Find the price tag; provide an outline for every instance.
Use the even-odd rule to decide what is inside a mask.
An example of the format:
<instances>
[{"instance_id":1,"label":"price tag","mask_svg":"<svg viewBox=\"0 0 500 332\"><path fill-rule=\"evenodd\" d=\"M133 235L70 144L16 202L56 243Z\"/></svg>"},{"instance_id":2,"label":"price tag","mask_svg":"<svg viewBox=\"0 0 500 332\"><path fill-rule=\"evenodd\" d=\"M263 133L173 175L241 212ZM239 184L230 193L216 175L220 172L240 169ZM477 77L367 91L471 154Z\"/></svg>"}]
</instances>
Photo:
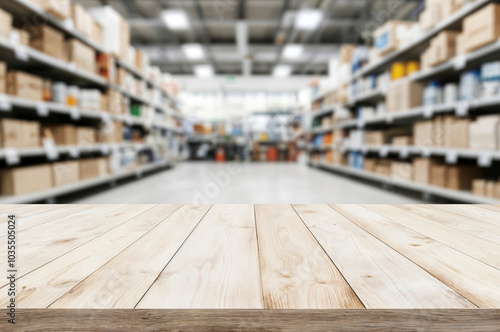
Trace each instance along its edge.
<instances>
[{"instance_id":1,"label":"price tag","mask_svg":"<svg viewBox=\"0 0 500 332\"><path fill-rule=\"evenodd\" d=\"M478 157L478 166L483 167L491 167L492 163L492 154L489 152L481 152Z\"/></svg>"},{"instance_id":2,"label":"price tag","mask_svg":"<svg viewBox=\"0 0 500 332\"><path fill-rule=\"evenodd\" d=\"M453 66L455 70L456 71L460 71L464 69L465 69L467 62L467 55L463 54L463 55L457 55L453 61Z\"/></svg>"},{"instance_id":3,"label":"price tag","mask_svg":"<svg viewBox=\"0 0 500 332\"><path fill-rule=\"evenodd\" d=\"M38 115L38 116L43 117L47 117L49 114L49 112L47 104L42 102L38 102L36 105L36 111Z\"/></svg>"},{"instance_id":4,"label":"price tag","mask_svg":"<svg viewBox=\"0 0 500 332\"><path fill-rule=\"evenodd\" d=\"M79 158L80 154L78 148L76 147L69 147L68 149L68 153L70 156L71 157L77 159L75 158Z\"/></svg>"},{"instance_id":5,"label":"price tag","mask_svg":"<svg viewBox=\"0 0 500 332\"><path fill-rule=\"evenodd\" d=\"M10 111L12 110L12 106L11 101L9 96L4 94L0 94L0 111Z\"/></svg>"},{"instance_id":6,"label":"price tag","mask_svg":"<svg viewBox=\"0 0 500 332\"><path fill-rule=\"evenodd\" d=\"M102 154L107 155L110 153L110 147L107 145L102 145L100 146L101 152Z\"/></svg>"},{"instance_id":7,"label":"price tag","mask_svg":"<svg viewBox=\"0 0 500 332\"><path fill-rule=\"evenodd\" d=\"M469 102L465 101L458 103L455 108L455 115L459 117L464 117L468 115L470 106Z\"/></svg>"},{"instance_id":8,"label":"price tag","mask_svg":"<svg viewBox=\"0 0 500 332\"><path fill-rule=\"evenodd\" d=\"M131 117L127 116L125 117L124 118L125 122L127 126L132 126L133 122Z\"/></svg>"},{"instance_id":9,"label":"price tag","mask_svg":"<svg viewBox=\"0 0 500 332\"><path fill-rule=\"evenodd\" d=\"M423 157L430 157L431 155L431 150L427 147L423 147L421 153Z\"/></svg>"},{"instance_id":10,"label":"price tag","mask_svg":"<svg viewBox=\"0 0 500 332\"><path fill-rule=\"evenodd\" d=\"M20 163L20 157L17 149L13 148L5 148L4 151L4 153L7 165L15 165Z\"/></svg>"},{"instance_id":11,"label":"price tag","mask_svg":"<svg viewBox=\"0 0 500 332\"><path fill-rule=\"evenodd\" d=\"M63 23L64 27L68 30L74 30L74 22L73 20L68 18L69 19L64 20Z\"/></svg>"},{"instance_id":12,"label":"price tag","mask_svg":"<svg viewBox=\"0 0 500 332\"><path fill-rule=\"evenodd\" d=\"M424 118L429 119L433 117L434 113L434 107L431 105L426 105L423 110L423 114Z\"/></svg>"},{"instance_id":13,"label":"price tag","mask_svg":"<svg viewBox=\"0 0 500 332\"><path fill-rule=\"evenodd\" d=\"M363 118L364 117L361 117L357 119L357 127L360 128L360 129L365 127L365 122Z\"/></svg>"},{"instance_id":14,"label":"price tag","mask_svg":"<svg viewBox=\"0 0 500 332\"><path fill-rule=\"evenodd\" d=\"M72 120L77 121L81 119L81 114L80 109L74 107L70 109L70 115L72 119Z\"/></svg>"},{"instance_id":15,"label":"price tag","mask_svg":"<svg viewBox=\"0 0 500 332\"><path fill-rule=\"evenodd\" d=\"M71 71L76 71L77 68L75 63L73 62L72 62L68 64L68 70Z\"/></svg>"},{"instance_id":16,"label":"price tag","mask_svg":"<svg viewBox=\"0 0 500 332\"><path fill-rule=\"evenodd\" d=\"M394 118L392 114L387 114L385 120L386 123L388 124L392 124L394 122Z\"/></svg>"},{"instance_id":17,"label":"price tag","mask_svg":"<svg viewBox=\"0 0 500 332\"><path fill-rule=\"evenodd\" d=\"M446 163L451 164L456 164L458 160L458 152L455 150L450 150L446 152L445 159Z\"/></svg>"},{"instance_id":18,"label":"price tag","mask_svg":"<svg viewBox=\"0 0 500 332\"><path fill-rule=\"evenodd\" d=\"M53 160L57 160L59 157L59 153L53 139L49 138L47 138L43 140L43 145L46 155L47 159L53 161Z\"/></svg>"},{"instance_id":19,"label":"price tag","mask_svg":"<svg viewBox=\"0 0 500 332\"><path fill-rule=\"evenodd\" d=\"M102 113L101 116L101 121L105 123L106 123L106 124L111 122L111 116L107 113Z\"/></svg>"},{"instance_id":20,"label":"price tag","mask_svg":"<svg viewBox=\"0 0 500 332\"><path fill-rule=\"evenodd\" d=\"M23 45L16 45L18 46L14 46L14 52L17 59L24 62L28 62L29 60L29 53L28 48Z\"/></svg>"},{"instance_id":21,"label":"price tag","mask_svg":"<svg viewBox=\"0 0 500 332\"><path fill-rule=\"evenodd\" d=\"M399 152L399 157L402 159L407 159L409 156L410 152L408 147L401 147L400 151Z\"/></svg>"},{"instance_id":22,"label":"price tag","mask_svg":"<svg viewBox=\"0 0 500 332\"><path fill-rule=\"evenodd\" d=\"M379 151L379 156L383 158L388 156L389 154L389 147L387 146L382 146Z\"/></svg>"}]
</instances>

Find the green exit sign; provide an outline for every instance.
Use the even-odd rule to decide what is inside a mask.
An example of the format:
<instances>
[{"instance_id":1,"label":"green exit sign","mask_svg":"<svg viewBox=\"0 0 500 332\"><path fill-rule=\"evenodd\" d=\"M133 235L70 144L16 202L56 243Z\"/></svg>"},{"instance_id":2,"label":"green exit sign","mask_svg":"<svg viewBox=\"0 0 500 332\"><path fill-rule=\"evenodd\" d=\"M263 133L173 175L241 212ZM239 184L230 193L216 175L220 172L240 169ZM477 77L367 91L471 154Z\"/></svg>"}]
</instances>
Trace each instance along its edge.
<instances>
[{"instance_id":1,"label":"green exit sign","mask_svg":"<svg viewBox=\"0 0 500 332\"><path fill-rule=\"evenodd\" d=\"M226 81L229 82L235 82L236 77L232 75L228 75L230 76L226 76Z\"/></svg>"}]
</instances>

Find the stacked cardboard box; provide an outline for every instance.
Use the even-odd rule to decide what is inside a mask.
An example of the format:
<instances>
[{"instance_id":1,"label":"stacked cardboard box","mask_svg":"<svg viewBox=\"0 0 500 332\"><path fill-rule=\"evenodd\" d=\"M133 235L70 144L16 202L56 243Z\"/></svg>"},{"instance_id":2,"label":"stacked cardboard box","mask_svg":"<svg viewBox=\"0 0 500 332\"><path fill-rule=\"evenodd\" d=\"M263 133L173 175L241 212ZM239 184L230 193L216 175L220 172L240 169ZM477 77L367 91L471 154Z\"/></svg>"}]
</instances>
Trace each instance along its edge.
<instances>
[{"instance_id":1,"label":"stacked cardboard box","mask_svg":"<svg viewBox=\"0 0 500 332\"><path fill-rule=\"evenodd\" d=\"M40 124L37 122L12 119L0 119L0 146L3 148L31 148L40 146Z\"/></svg>"},{"instance_id":2,"label":"stacked cardboard box","mask_svg":"<svg viewBox=\"0 0 500 332\"><path fill-rule=\"evenodd\" d=\"M478 117L476 121L470 123L469 128L469 148L477 150L498 150L500 147L500 137L499 133L500 129L500 115L490 115Z\"/></svg>"},{"instance_id":3,"label":"stacked cardboard box","mask_svg":"<svg viewBox=\"0 0 500 332\"><path fill-rule=\"evenodd\" d=\"M53 183L52 178L52 173L50 165L36 165L38 166L20 167L0 170L0 186L2 195L21 195L50 189Z\"/></svg>"},{"instance_id":4,"label":"stacked cardboard box","mask_svg":"<svg viewBox=\"0 0 500 332\"><path fill-rule=\"evenodd\" d=\"M30 42L30 34L26 31L21 29L13 28L12 28L10 37L11 41L15 41L15 43L26 46L29 46Z\"/></svg>"},{"instance_id":5,"label":"stacked cardboard box","mask_svg":"<svg viewBox=\"0 0 500 332\"><path fill-rule=\"evenodd\" d=\"M80 181L79 162L77 161L68 161L64 162L58 162L51 165L52 177L54 187L64 186L79 182Z\"/></svg>"},{"instance_id":6,"label":"stacked cardboard box","mask_svg":"<svg viewBox=\"0 0 500 332\"><path fill-rule=\"evenodd\" d=\"M420 158L416 158L413 160L414 170L414 181L418 183L426 184L430 183L431 173L431 167L439 162L435 159L431 158L422 158L418 157Z\"/></svg>"},{"instance_id":7,"label":"stacked cardboard box","mask_svg":"<svg viewBox=\"0 0 500 332\"><path fill-rule=\"evenodd\" d=\"M420 13L419 20L420 26L423 31L427 31L443 20L450 16L457 11L462 7L465 0L425 0L425 9Z\"/></svg>"},{"instance_id":8,"label":"stacked cardboard box","mask_svg":"<svg viewBox=\"0 0 500 332\"><path fill-rule=\"evenodd\" d=\"M72 16L75 28L77 30L87 37L92 37L94 25L93 17L86 11L84 7L79 4L72 4Z\"/></svg>"},{"instance_id":9,"label":"stacked cardboard box","mask_svg":"<svg viewBox=\"0 0 500 332\"><path fill-rule=\"evenodd\" d=\"M415 181L455 190L471 190L473 180L476 178L481 177L482 173L482 169L474 165L448 165L440 161L432 159L420 158L414 161L415 177Z\"/></svg>"},{"instance_id":10,"label":"stacked cardboard box","mask_svg":"<svg viewBox=\"0 0 500 332\"><path fill-rule=\"evenodd\" d=\"M463 24L463 30L465 41L465 49L467 52L472 51L495 41L500 37L500 4L492 3L465 18Z\"/></svg>"},{"instance_id":11,"label":"stacked cardboard box","mask_svg":"<svg viewBox=\"0 0 500 332\"><path fill-rule=\"evenodd\" d=\"M7 93L14 96L27 99L38 101L43 101L43 81L41 78L19 71L12 70L7 73L6 87Z\"/></svg>"},{"instance_id":12,"label":"stacked cardboard box","mask_svg":"<svg viewBox=\"0 0 500 332\"><path fill-rule=\"evenodd\" d=\"M44 136L47 137L53 138L55 144L59 146L72 145L77 145L77 131L75 126L69 124L55 125L49 124L51 125L43 125L42 131L44 132Z\"/></svg>"},{"instance_id":13,"label":"stacked cardboard box","mask_svg":"<svg viewBox=\"0 0 500 332\"><path fill-rule=\"evenodd\" d=\"M65 46L65 41L64 34L55 29L52 28L47 25L42 25L38 26L33 26L30 41L30 46L38 50L47 54L55 57L63 61L67 61L67 54Z\"/></svg>"},{"instance_id":14,"label":"stacked cardboard box","mask_svg":"<svg viewBox=\"0 0 500 332\"><path fill-rule=\"evenodd\" d=\"M385 130L380 130L368 132L365 133L365 145L381 145L390 144L393 140L393 138L404 135L409 133L409 129L403 128L393 128Z\"/></svg>"},{"instance_id":15,"label":"stacked cardboard box","mask_svg":"<svg viewBox=\"0 0 500 332\"><path fill-rule=\"evenodd\" d=\"M124 138L124 136L123 129L124 131L123 123L116 121L109 126L105 128L102 128L102 130L98 131L97 135L97 139L96 139L98 143L122 143Z\"/></svg>"},{"instance_id":16,"label":"stacked cardboard box","mask_svg":"<svg viewBox=\"0 0 500 332\"><path fill-rule=\"evenodd\" d=\"M97 44L102 46L103 42L103 28L101 24L97 22L94 21L93 23L93 27L92 31L91 40L95 42Z\"/></svg>"},{"instance_id":17,"label":"stacked cardboard box","mask_svg":"<svg viewBox=\"0 0 500 332\"><path fill-rule=\"evenodd\" d=\"M444 131L443 146L447 148L453 148L464 149L469 147L469 131L470 119L466 118L457 118L453 116L446 116L444 119Z\"/></svg>"},{"instance_id":18,"label":"stacked cardboard box","mask_svg":"<svg viewBox=\"0 0 500 332\"><path fill-rule=\"evenodd\" d=\"M397 146L408 146L413 144L413 137L411 136L406 135L404 136L396 136L392 138L392 145Z\"/></svg>"},{"instance_id":19,"label":"stacked cardboard box","mask_svg":"<svg viewBox=\"0 0 500 332\"><path fill-rule=\"evenodd\" d=\"M5 63L4 62L0 62L0 94L5 94L6 92L6 83L7 67Z\"/></svg>"},{"instance_id":20,"label":"stacked cardboard box","mask_svg":"<svg viewBox=\"0 0 500 332\"><path fill-rule=\"evenodd\" d=\"M149 64L149 59L147 54L143 51L138 49L136 55L136 67L139 71L143 73L145 72L147 67Z\"/></svg>"},{"instance_id":21,"label":"stacked cardboard box","mask_svg":"<svg viewBox=\"0 0 500 332\"><path fill-rule=\"evenodd\" d=\"M422 105L423 91L424 87L422 83L413 81L408 78L403 78L398 80L390 82L388 91L386 99L387 108L387 112L394 112L406 110Z\"/></svg>"},{"instance_id":22,"label":"stacked cardboard box","mask_svg":"<svg viewBox=\"0 0 500 332\"><path fill-rule=\"evenodd\" d=\"M110 173L109 166L109 162L108 158L102 157L103 158L98 158L84 159L80 161L80 178L82 181L100 177L108 175Z\"/></svg>"},{"instance_id":23,"label":"stacked cardboard box","mask_svg":"<svg viewBox=\"0 0 500 332\"><path fill-rule=\"evenodd\" d=\"M77 68L87 71L91 73L97 73L96 68L96 53L94 49L84 44L76 39L71 39L67 41L68 58L69 62L74 63Z\"/></svg>"},{"instance_id":24,"label":"stacked cardboard box","mask_svg":"<svg viewBox=\"0 0 500 332\"><path fill-rule=\"evenodd\" d=\"M76 144L81 145L88 145L95 144L96 142L96 130L93 128L82 127L78 127L76 130Z\"/></svg>"},{"instance_id":25,"label":"stacked cardboard box","mask_svg":"<svg viewBox=\"0 0 500 332\"><path fill-rule=\"evenodd\" d=\"M414 175L414 168L412 164L412 163L407 162L403 162L393 161L391 164L391 178L394 180L413 181Z\"/></svg>"},{"instance_id":26,"label":"stacked cardboard box","mask_svg":"<svg viewBox=\"0 0 500 332\"><path fill-rule=\"evenodd\" d=\"M457 47L456 44L456 39L460 32L452 31L441 31L436 37L431 40L429 48L421 54L421 64L422 68L426 68L433 67L446 61L447 61L455 56Z\"/></svg>"},{"instance_id":27,"label":"stacked cardboard box","mask_svg":"<svg viewBox=\"0 0 500 332\"><path fill-rule=\"evenodd\" d=\"M71 17L71 1L69 0L30 0L35 3L44 9L48 13L54 16L59 19L63 20L67 19Z\"/></svg>"},{"instance_id":28,"label":"stacked cardboard box","mask_svg":"<svg viewBox=\"0 0 500 332\"><path fill-rule=\"evenodd\" d=\"M7 12L0 8L0 36L6 38L10 38L11 28L12 30L12 24L13 18L11 14Z\"/></svg>"},{"instance_id":29,"label":"stacked cardboard box","mask_svg":"<svg viewBox=\"0 0 500 332\"><path fill-rule=\"evenodd\" d=\"M373 33L375 40L375 46L380 55L385 55L398 49L400 42L401 30L410 28L413 22L405 21L389 21L377 29Z\"/></svg>"},{"instance_id":30,"label":"stacked cardboard box","mask_svg":"<svg viewBox=\"0 0 500 332\"><path fill-rule=\"evenodd\" d=\"M414 123L414 132L413 141L416 146L428 146L426 147L436 146L434 134L435 134L434 129L434 124L433 120L425 120L427 121L422 121Z\"/></svg>"},{"instance_id":31,"label":"stacked cardboard box","mask_svg":"<svg viewBox=\"0 0 500 332\"><path fill-rule=\"evenodd\" d=\"M375 167L374 173L378 175L390 177L391 175L391 169L392 161L389 159L379 159L376 164Z\"/></svg>"},{"instance_id":32,"label":"stacked cardboard box","mask_svg":"<svg viewBox=\"0 0 500 332\"><path fill-rule=\"evenodd\" d=\"M473 181L472 188L472 192L477 195L484 196L492 198L500 199L500 181L495 181L483 179L476 179Z\"/></svg>"}]
</instances>

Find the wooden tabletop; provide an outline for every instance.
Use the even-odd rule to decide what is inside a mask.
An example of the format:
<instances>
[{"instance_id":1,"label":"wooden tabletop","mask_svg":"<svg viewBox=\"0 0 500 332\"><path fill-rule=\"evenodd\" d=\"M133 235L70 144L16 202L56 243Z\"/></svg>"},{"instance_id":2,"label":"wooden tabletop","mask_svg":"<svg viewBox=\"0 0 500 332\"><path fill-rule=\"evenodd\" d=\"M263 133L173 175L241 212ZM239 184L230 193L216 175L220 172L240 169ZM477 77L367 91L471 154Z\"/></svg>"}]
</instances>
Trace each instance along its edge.
<instances>
[{"instance_id":1,"label":"wooden tabletop","mask_svg":"<svg viewBox=\"0 0 500 332\"><path fill-rule=\"evenodd\" d=\"M459 330L465 327L464 320L475 323L468 331L478 328L483 331L500 326L500 312L469 309L500 309L500 206L483 205L143 205L4 205L0 207L3 227L1 257L6 257L7 216L15 212L17 219L18 275L16 300L20 324L30 322L42 330L63 316L66 324L84 321L89 311L65 309L89 309L94 322L113 318L118 325L135 316L138 322L145 322L144 315L173 323L172 312L189 317L183 324L193 324L193 319L216 316L219 323L232 321L226 315L248 322L238 327L269 328L280 320L268 316L275 312L292 321L290 329L299 328L298 316L306 320L319 319L327 326L334 316L339 327L343 318L369 320L375 309L385 309L376 315L389 315L401 323L422 327L421 320L409 319L403 312L430 321L442 319L445 312L447 323ZM4 279L0 293L0 304L4 309L9 302L8 281ZM272 325L254 325L259 319ZM294 309L296 314L287 310L271 311L267 309ZM39 331L27 328L22 331Z\"/></svg>"}]
</instances>

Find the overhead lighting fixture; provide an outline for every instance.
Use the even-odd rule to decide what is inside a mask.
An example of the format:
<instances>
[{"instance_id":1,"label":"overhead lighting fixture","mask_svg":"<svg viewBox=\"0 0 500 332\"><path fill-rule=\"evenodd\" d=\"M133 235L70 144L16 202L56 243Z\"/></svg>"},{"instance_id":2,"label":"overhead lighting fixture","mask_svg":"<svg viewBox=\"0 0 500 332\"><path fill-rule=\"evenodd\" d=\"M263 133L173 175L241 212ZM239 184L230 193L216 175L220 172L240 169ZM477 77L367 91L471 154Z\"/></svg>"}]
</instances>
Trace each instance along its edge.
<instances>
[{"instance_id":1,"label":"overhead lighting fixture","mask_svg":"<svg viewBox=\"0 0 500 332\"><path fill-rule=\"evenodd\" d=\"M300 30L312 31L318 28L320 24L323 17L323 14L321 10L317 9L307 8L309 9L303 9L297 12L295 17L294 24L295 29Z\"/></svg>"},{"instance_id":2,"label":"overhead lighting fixture","mask_svg":"<svg viewBox=\"0 0 500 332\"><path fill-rule=\"evenodd\" d=\"M292 73L293 70L291 66L287 65L278 65L274 68L273 72L273 76L276 77L289 77Z\"/></svg>"},{"instance_id":3,"label":"overhead lighting fixture","mask_svg":"<svg viewBox=\"0 0 500 332\"><path fill-rule=\"evenodd\" d=\"M300 44L289 44L284 47L283 52L283 57L287 59L299 59L303 53L304 51L304 46Z\"/></svg>"},{"instance_id":4,"label":"overhead lighting fixture","mask_svg":"<svg viewBox=\"0 0 500 332\"><path fill-rule=\"evenodd\" d=\"M205 53L203 47L199 44L194 43L192 44L186 44L182 45L182 50L186 57L191 60L197 60L202 59L205 57Z\"/></svg>"},{"instance_id":5,"label":"overhead lighting fixture","mask_svg":"<svg viewBox=\"0 0 500 332\"><path fill-rule=\"evenodd\" d=\"M190 30L190 24L189 19L185 11L178 9L172 9L170 10L166 10L161 12L160 16L165 25L171 30L179 31L182 30Z\"/></svg>"},{"instance_id":6,"label":"overhead lighting fixture","mask_svg":"<svg viewBox=\"0 0 500 332\"><path fill-rule=\"evenodd\" d=\"M210 65L196 65L198 66L194 66L194 72L197 77L201 77L203 78L210 77L214 76L214 70L212 66Z\"/></svg>"}]
</instances>

